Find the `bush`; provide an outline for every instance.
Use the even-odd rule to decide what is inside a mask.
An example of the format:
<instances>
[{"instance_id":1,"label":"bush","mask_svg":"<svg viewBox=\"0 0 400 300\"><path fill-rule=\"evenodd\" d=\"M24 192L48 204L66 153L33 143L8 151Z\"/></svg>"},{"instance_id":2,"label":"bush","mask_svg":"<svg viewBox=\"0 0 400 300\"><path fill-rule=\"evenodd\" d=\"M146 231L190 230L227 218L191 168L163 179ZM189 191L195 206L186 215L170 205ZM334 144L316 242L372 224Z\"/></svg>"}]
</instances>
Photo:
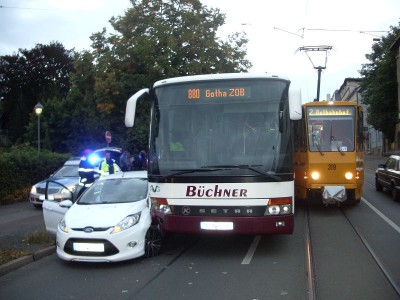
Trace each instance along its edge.
<instances>
[{"instance_id":1,"label":"bush","mask_svg":"<svg viewBox=\"0 0 400 300\"><path fill-rule=\"evenodd\" d=\"M27 201L32 185L47 178L56 170L68 159L69 155L65 154L54 153L47 151L43 151L38 153L37 149L26 147L20 147L7 150L1 149L0 154L0 205L8 204L21 201Z\"/></svg>"}]
</instances>

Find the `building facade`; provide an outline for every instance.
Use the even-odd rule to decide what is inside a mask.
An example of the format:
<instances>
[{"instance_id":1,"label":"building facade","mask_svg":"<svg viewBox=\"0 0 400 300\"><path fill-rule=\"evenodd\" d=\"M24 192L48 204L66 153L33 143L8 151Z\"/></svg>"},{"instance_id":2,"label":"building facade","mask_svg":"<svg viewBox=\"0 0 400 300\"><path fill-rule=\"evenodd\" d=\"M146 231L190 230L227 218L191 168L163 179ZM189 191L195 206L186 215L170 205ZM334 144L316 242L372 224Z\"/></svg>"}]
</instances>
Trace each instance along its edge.
<instances>
[{"instance_id":1,"label":"building facade","mask_svg":"<svg viewBox=\"0 0 400 300\"><path fill-rule=\"evenodd\" d=\"M383 143L382 132L375 129L367 122L368 109L368 105L364 103L361 90L361 78L345 78L345 79L339 90L336 90L331 100L340 101L346 101L355 102L362 105L364 113L363 123L364 131L364 148L366 153L377 154L383 154Z\"/></svg>"}]
</instances>

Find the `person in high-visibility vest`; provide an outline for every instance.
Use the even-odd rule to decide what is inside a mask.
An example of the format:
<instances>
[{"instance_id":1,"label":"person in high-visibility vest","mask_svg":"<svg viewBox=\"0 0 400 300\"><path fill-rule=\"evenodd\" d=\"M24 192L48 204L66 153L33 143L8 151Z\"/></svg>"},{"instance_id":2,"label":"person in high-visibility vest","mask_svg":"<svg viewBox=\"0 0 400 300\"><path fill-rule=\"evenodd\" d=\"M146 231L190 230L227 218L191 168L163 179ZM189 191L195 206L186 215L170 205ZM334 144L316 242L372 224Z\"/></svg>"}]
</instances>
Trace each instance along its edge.
<instances>
[{"instance_id":1,"label":"person in high-visibility vest","mask_svg":"<svg viewBox=\"0 0 400 300\"><path fill-rule=\"evenodd\" d=\"M111 154L108 150L108 152L106 152L105 157L100 166L100 176L104 176L106 175L113 174L116 172L118 172L118 167L114 160L112 159L111 158Z\"/></svg>"}]
</instances>

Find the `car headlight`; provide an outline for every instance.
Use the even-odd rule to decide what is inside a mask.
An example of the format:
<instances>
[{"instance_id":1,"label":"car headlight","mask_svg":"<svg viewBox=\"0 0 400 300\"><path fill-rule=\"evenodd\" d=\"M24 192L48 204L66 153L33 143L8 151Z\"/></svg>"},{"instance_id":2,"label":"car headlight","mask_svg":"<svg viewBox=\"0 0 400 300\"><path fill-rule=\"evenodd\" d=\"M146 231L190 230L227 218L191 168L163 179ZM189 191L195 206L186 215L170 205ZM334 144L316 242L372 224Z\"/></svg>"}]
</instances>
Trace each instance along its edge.
<instances>
[{"instance_id":1,"label":"car headlight","mask_svg":"<svg viewBox=\"0 0 400 300\"><path fill-rule=\"evenodd\" d=\"M128 216L121 221L115 226L111 232L111 234L120 232L129 228L135 225L139 222L140 218L141 212L134 214Z\"/></svg>"},{"instance_id":2,"label":"car headlight","mask_svg":"<svg viewBox=\"0 0 400 300\"><path fill-rule=\"evenodd\" d=\"M61 191L62 194L66 194L73 193L76 191L76 187L75 185L73 186L68 186L67 188L63 188Z\"/></svg>"},{"instance_id":3,"label":"car headlight","mask_svg":"<svg viewBox=\"0 0 400 300\"><path fill-rule=\"evenodd\" d=\"M60 230L66 233L68 233L69 229L68 228L66 225L65 219L63 218L60 222L58 227L59 227Z\"/></svg>"},{"instance_id":4,"label":"car headlight","mask_svg":"<svg viewBox=\"0 0 400 300\"><path fill-rule=\"evenodd\" d=\"M32 186L30 193L34 194L38 193L37 192L36 186Z\"/></svg>"}]
</instances>

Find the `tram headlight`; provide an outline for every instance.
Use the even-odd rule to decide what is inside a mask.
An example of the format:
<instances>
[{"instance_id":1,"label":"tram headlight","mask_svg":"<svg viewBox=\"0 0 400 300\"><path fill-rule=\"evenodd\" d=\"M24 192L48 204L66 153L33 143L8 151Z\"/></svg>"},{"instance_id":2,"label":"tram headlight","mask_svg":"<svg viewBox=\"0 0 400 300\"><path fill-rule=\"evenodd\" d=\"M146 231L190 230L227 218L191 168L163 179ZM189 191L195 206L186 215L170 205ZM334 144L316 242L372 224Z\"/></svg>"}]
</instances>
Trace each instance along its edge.
<instances>
[{"instance_id":1,"label":"tram headlight","mask_svg":"<svg viewBox=\"0 0 400 300\"><path fill-rule=\"evenodd\" d=\"M318 180L320 177L320 173L317 171L315 171L311 173L311 178L314 180Z\"/></svg>"},{"instance_id":2,"label":"tram headlight","mask_svg":"<svg viewBox=\"0 0 400 300\"><path fill-rule=\"evenodd\" d=\"M345 177L347 180L351 180L353 177L353 173L351 172L347 172L345 173Z\"/></svg>"}]
</instances>

